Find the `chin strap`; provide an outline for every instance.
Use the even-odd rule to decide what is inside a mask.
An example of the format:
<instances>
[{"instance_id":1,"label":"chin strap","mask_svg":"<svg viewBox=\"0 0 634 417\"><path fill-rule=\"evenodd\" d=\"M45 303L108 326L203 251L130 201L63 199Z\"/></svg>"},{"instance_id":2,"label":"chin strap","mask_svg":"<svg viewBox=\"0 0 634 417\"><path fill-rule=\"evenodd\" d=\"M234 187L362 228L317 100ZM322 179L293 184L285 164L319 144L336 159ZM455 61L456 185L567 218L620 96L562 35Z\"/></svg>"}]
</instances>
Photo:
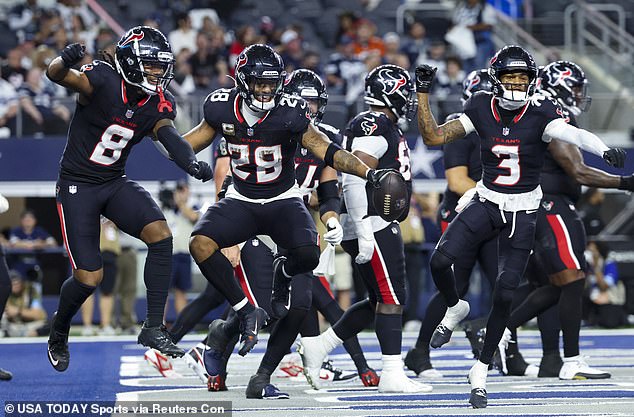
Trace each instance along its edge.
<instances>
[{"instance_id":1,"label":"chin strap","mask_svg":"<svg viewBox=\"0 0 634 417\"><path fill-rule=\"evenodd\" d=\"M163 90L160 86L157 86L157 92L159 96L159 102L157 108L160 113L165 112L163 111L172 112L173 108L171 103L165 99L164 95Z\"/></svg>"}]
</instances>

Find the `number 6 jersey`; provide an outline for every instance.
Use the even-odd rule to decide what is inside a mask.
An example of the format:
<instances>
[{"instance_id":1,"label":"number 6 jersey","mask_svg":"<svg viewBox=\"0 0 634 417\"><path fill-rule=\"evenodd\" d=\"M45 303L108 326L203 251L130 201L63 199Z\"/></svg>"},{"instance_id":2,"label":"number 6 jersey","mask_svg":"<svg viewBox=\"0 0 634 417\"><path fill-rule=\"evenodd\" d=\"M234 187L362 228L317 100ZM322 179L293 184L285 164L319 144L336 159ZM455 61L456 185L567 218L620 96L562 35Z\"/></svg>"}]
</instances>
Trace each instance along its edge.
<instances>
[{"instance_id":1,"label":"number 6 jersey","mask_svg":"<svg viewBox=\"0 0 634 417\"><path fill-rule=\"evenodd\" d=\"M311 121L306 101L296 97L282 95L278 104L271 110L262 114L259 120L250 126L242 115L241 108L242 100L236 88L217 90L208 95L203 105L204 119L215 131L217 135L221 135L226 139L228 151L231 159L230 163L234 186L237 192L249 199L270 199L283 193L295 185L295 175L294 158L297 146Z\"/></svg>"},{"instance_id":2,"label":"number 6 jersey","mask_svg":"<svg viewBox=\"0 0 634 417\"><path fill-rule=\"evenodd\" d=\"M75 112L70 125L67 143L61 161L61 178L83 182L96 183L104 183L125 175L125 164L132 147L141 141L145 136L152 135L152 131L157 122L162 119L174 119L176 115L176 105L173 97L169 92L165 92L166 103L162 106L163 113L159 111L159 95L147 96L136 104L129 103L125 82L114 68L104 61L93 61L93 63L84 65L81 70L88 78L93 89L87 105L77 102Z\"/></svg>"}]
</instances>

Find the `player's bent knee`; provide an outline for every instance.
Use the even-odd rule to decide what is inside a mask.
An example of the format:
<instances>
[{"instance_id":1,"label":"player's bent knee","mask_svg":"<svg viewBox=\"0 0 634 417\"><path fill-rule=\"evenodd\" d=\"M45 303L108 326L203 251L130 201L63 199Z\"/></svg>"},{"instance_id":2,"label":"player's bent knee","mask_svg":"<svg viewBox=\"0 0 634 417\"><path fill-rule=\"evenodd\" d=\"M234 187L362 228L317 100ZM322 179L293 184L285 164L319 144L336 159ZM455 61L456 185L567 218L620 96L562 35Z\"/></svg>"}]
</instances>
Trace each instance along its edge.
<instances>
[{"instance_id":1,"label":"player's bent knee","mask_svg":"<svg viewBox=\"0 0 634 417\"><path fill-rule=\"evenodd\" d=\"M195 261L199 263L203 261L212 255L218 249L218 245L210 238L206 236L202 235L195 235L190 238L189 247L191 255L194 257Z\"/></svg>"},{"instance_id":2,"label":"player's bent knee","mask_svg":"<svg viewBox=\"0 0 634 417\"><path fill-rule=\"evenodd\" d=\"M172 234L165 220L159 220L148 224L144 227L141 233L140 238L148 245L152 243L158 242L172 237Z\"/></svg>"},{"instance_id":3,"label":"player's bent knee","mask_svg":"<svg viewBox=\"0 0 634 417\"><path fill-rule=\"evenodd\" d=\"M95 287L99 285L103 279L103 268L94 271L90 271L78 269L73 272L73 276L76 280L85 285Z\"/></svg>"},{"instance_id":4,"label":"player's bent knee","mask_svg":"<svg viewBox=\"0 0 634 417\"><path fill-rule=\"evenodd\" d=\"M383 303L378 303L376 307L376 312L382 314L402 314L403 310L403 306L402 305Z\"/></svg>"},{"instance_id":5,"label":"player's bent knee","mask_svg":"<svg viewBox=\"0 0 634 417\"><path fill-rule=\"evenodd\" d=\"M314 270L319 263L320 251L319 247L315 245L309 245L307 246L301 246L289 250L288 257L287 266L284 270L291 275L294 275Z\"/></svg>"},{"instance_id":6,"label":"player's bent knee","mask_svg":"<svg viewBox=\"0 0 634 417\"><path fill-rule=\"evenodd\" d=\"M430 260L430 267L432 271L441 271L450 268L454 261L446 255L438 250L434 250L434 251Z\"/></svg>"}]
</instances>

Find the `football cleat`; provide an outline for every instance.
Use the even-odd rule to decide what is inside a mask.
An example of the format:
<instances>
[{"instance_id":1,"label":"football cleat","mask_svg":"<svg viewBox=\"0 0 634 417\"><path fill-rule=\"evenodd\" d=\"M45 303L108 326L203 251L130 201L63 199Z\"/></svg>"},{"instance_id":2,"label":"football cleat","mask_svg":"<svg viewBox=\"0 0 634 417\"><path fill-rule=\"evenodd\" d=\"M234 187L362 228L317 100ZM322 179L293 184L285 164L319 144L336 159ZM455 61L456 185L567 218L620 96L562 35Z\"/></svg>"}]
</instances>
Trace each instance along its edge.
<instances>
[{"instance_id":1,"label":"football cleat","mask_svg":"<svg viewBox=\"0 0 634 417\"><path fill-rule=\"evenodd\" d=\"M228 389L225 382L226 378L226 375L209 375L207 381L207 388L209 392L220 391L227 391Z\"/></svg>"},{"instance_id":2,"label":"football cleat","mask_svg":"<svg viewBox=\"0 0 634 417\"><path fill-rule=\"evenodd\" d=\"M173 370L173 365L168 357L160 352L154 349L148 349L144 355L144 359L164 377L169 378L178 378L182 376Z\"/></svg>"},{"instance_id":3,"label":"football cleat","mask_svg":"<svg viewBox=\"0 0 634 417\"><path fill-rule=\"evenodd\" d=\"M258 340L257 336L260 329L266 325L269 317L265 310L259 307L255 307L253 311L240 318L240 332L241 330L240 346L238 352L241 356L245 356L257 344Z\"/></svg>"},{"instance_id":4,"label":"football cleat","mask_svg":"<svg viewBox=\"0 0 634 417\"><path fill-rule=\"evenodd\" d=\"M451 307L448 307L446 312L441 322L437 327L432 336L430 343L431 347L438 348L449 342L453 331L460 321L462 321L469 314L470 308L468 302L460 299L457 304Z\"/></svg>"},{"instance_id":5,"label":"football cleat","mask_svg":"<svg viewBox=\"0 0 634 417\"><path fill-rule=\"evenodd\" d=\"M48 340L47 356L49 361L56 371L63 372L69 367L70 355L68 347L68 335L56 332L52 325L51 329L51 333Z\"/></svg>"},{"instance_id":6,"label":"football cleat","mask_svg":"<svg viewBox=\"0 0 634 417\"><path fill-rule=\"evenodd\" d=\"M12 373L3 369L0 368L0 380L7 381L11 380L12 378Z\"/></svg>"},{"instance_id":7,"label":"football cleat","mask_svg":"<svg viewBox=\"0 0 634 417\"><path fill-rule=\"evenodd\" d=\"M432 367L429 356L429 351L424 349L414 347L407 352L404 362L405 366L419 377L424 378L439 378L443 377L442 373Z\"/></svg>"},{"instance_id":8,"label":"football cleat","mask_svg":"<svg viewBox=\"0 0 634 417\"><path fill-rule=\"evenodd\" d=\"M538 377L558 377L561 369L563 365L563 362L559 353L559 352L545 354L542 358L539 367Z\"/></svg>"},{"instance_id":9,"label":"football cleat","mask_svg":"<svg viewBox=\"0 0 634 417\"><path fill-rule=\"evenodd\" d=\"M368 367L364 369L359 370L358 374L364 386L369 387L379 386L378 385L380 381L380 377L379 377L374 369Z\"/></svg>"},{"instance_id":10,"label":"football cleat","mask_svg":"<svg viewBox=\"0 0 634 417\"><path fill-rule=\"evenodd\" d=\"M478 359L484 343L484 338L486 334L486 319L476 319L464 323L462 327L465 333L465 337L469 340L471 347L474 359Z\"/></svg>"},{"instance_id":11,"label":"football cleat","mask_svg":"<svg viewBox=\"0 0 634 417\"><path fill-rule=\"evenodd\" d=\"M480 388L476 388L471 390L469 402L472 406L472 408L487 408L487 394L486 389Z\"/></svg>"},{"instance_id":12,"label":"football cleat","mask_svg":"<svg viewBox=\"0 0 634 417\"><path fill-rule=\"evenodd\" d=\"M256 373L255 375L251 376L246 391L246 398L259 399L288 399L289 395L278 390L279 389L270 383L270 376L268 375Z\"/></svg>"},{"instance_id":13,"label":"football cleat","mask_svg":"<svg viewBox=\"0 0 634 417\"><path fill-rule=\"evenodd\" d=\"M321 336L316 336L314 337L302 337L297 346L297 351L300 355L302 359L303 371L308 383L316 390L320 389L320 372L321 366L328 353L324 347Z\"/></svg>"},{"instance_id":14,"label":"football cleat","mask_svg":"<svg viewBox=\"0 0 634 417\"><path fill-rule=\"evenodd\" d=\"M303 368L301 365L301 357L296 353L290 353L285 355L283 359L275 372L275 376L279 378L293 378L300 377L303 373Z\"/></svg>"},{"instance_id":15,"label":"football cleat","mask_svg":"<svg viewBox=\"0 0 634 417\"><path fill-rule=\"evenodd\" d=\"M487 378L488 366L479 361L477 361L472 367L469 372L468 379L471 385L471 390L469 402L473 408L487 408L487 403L486 380Z\"/></svg>"},{"instance_id":16,"label":"football cleat","mask_svg":"<svg viewBox=\"0 0 634 417\"><path fill-rule=\"evenodd\" d=\"M559 379L566 380L604 379L607 379L611 377L610 373L595 368L591 368L586 362L586 358L580 355L563 359L563 365L559 373Z\"/></svg>"},{"instance_id":17,"label":"football cleat","mask_svg":"<svg viewBox=\"0 0 634 417\"><path fill-rule=\"evenodd\" d=\"M340 382L352 379L357 377L357 372L346 371L335 367L332 361L328 360L323 362L320 371L320 379L323 381Z\"/></svg>"},{"instance_id":18,"label":"football cleat","mask_svg":"<svg viewBox=\"0 0 634 417\"><path fill-rule=\"evenodd\" d=\"M155 349L167 356L172 357L184 357L185 351L174 344L165 326L164 325L153 327L147 327L144 322L137 340L138 343L144 346Z\"/></svg>"},{"instance_id":19,"label":"football cleat","mask_svg":"<svg viewBox=\"0 0 634 417\"><path fill-rule=\"evenodd\" d=\"M290 308L291 300L291 285L292 279L285 276L282 270L287 258L284 256L277 256L273 262L273 282L271 300L271 311L274 319L280 319L286 316Z\"/></svg>"},{"instance_id":20,"label":"football cleat","mask_svg":"<svg viewBox=\"0 0 634 417\"><path fill-rule=\"evenodd\" d=\"M402 368L400 369L394 369L389 371L383 370L378 386L378 391L384 393L388 392L403 393L409 393L430 392L433 388L431 385L412 380L407 376Z\"/></svg>"},{"instance_id":21,"label":"football cleat","mask_svg":"<svg viewBox=\"0 0 634 417\"><path fill-rule=\"evenodd\" d=\"M208 378L209 376L205 369L203 358L205 353L209 348L205 345L203 343L199 343L198 345L190 349L184 357L184 359L188 366L199 378L203 384L208 382Z\"/></svg>"},{"instance_id":22,"label":"football cleat","mask_svg":"<svg viewBox=\"0 0 634 417\"><path fill-rule=\"evenodd\" d=\"M538 370L537 366L528 364L524 359L521 353L519 352L512 354L507 354L506 361L507 375L516 376L537 376L537 372Z\"/></svg>"}]
</instances>

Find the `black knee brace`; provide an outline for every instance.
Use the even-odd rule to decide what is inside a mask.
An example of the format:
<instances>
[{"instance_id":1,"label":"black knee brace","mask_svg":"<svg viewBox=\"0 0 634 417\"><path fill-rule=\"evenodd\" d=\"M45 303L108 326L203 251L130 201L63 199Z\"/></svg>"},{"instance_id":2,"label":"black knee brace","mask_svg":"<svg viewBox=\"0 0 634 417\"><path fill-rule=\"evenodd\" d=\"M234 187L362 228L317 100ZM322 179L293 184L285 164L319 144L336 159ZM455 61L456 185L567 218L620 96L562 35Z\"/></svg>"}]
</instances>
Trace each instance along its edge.
<instances>
[{"instance_id":1,"label":"black knee brace","mask_svg":"<svg viewBox=\"0 0 634 417\"><path fill-rule=\"evenodd\" d=\"M316 268L319 262L320 250L318 246L314 245L307 245L293 248L288 251L287 260L284 270L289 276L311 271Z\"/></svg>"}]
</instances>

